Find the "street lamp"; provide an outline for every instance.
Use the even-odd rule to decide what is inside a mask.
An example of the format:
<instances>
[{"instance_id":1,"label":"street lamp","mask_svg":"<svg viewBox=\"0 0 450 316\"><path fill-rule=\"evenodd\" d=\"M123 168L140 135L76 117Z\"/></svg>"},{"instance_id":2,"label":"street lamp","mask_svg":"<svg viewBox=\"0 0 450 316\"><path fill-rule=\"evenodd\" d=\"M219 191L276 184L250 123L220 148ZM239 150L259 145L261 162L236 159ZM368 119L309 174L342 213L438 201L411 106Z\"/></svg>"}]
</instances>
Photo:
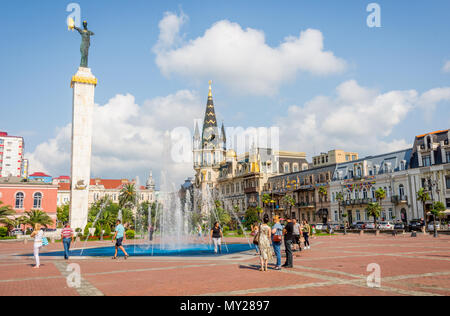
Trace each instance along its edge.
<instances>
[{"instance_id":1,"label":"street lamp","mask_svg":"<svg viewBox=\"0 0 450 316\"><path fill-rule=\"evenodd\" d=\"M438 195L438 199L439 197L439 187L438 182L429 178L428 181L428 187L431 194L432 201L432 205L434 205L435 200L434 198L433 189L435 190ZM434 235L433 233L434 238L437 238L438 236L436 224L436 216L433 212L433 223Z\"/></svg>"}]
</instances>

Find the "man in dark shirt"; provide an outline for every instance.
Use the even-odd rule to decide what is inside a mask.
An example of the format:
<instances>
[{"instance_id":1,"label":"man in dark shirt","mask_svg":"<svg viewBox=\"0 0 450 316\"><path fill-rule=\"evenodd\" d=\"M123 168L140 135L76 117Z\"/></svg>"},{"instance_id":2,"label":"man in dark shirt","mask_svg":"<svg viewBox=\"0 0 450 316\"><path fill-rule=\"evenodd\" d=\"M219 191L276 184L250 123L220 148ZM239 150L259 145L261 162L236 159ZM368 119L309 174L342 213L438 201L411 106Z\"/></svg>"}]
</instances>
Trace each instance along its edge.
<instances>
[{"instance_id":1,"label":"man in dark shirt","mask_svg":"<svg viewBox=\"0 0 450 316\"><path fill-rule=\"evenodd\" d=\"M290 218L287 218L287 223L285 227L283 232L284 234L285 247L286 257L286 262L283 266L283 267L288 268L293 268L293 258L292 247L293 239L294 225Z\"/></svg>"}]
</instances>

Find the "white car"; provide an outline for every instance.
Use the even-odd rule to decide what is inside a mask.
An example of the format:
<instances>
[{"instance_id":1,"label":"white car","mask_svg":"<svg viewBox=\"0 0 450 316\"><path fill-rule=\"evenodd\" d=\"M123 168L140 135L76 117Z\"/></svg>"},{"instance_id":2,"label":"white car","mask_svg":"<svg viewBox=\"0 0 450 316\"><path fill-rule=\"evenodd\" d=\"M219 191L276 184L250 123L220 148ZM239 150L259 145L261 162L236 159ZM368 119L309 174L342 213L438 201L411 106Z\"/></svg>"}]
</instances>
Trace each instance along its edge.
<instances>
[{"instance_id":1,"label":"white car","mask_svg":"<svg viewBox=\"0 0 450 316\"><path fill-rule=\"evenodd\" d=\"M375 224L372 222L367 222L365 225L365 229L375 229Z\"/></svg>"},{"instance_id":2,"label":"white car","mask_svg":"<svg viewBox=\"0 0 450 316\"><path fill-rule=\"evenodd\" d=\"M315 227L316 231L321 231L326 229L326 226L324 224L318 223L320 224L315 224Z\"/></svg>"},{"instance_id":3,"label":"white car","mask_svg":"<svg viewBox=\"0 0 450 316\"><path fill-rule=\"evenodd\" d=\"M388 222L387 221L383 222L380 222L378 225L378 229L383 230L393 230L394 228L394 224L392 222Z\"/></svg>"}]
</instances>

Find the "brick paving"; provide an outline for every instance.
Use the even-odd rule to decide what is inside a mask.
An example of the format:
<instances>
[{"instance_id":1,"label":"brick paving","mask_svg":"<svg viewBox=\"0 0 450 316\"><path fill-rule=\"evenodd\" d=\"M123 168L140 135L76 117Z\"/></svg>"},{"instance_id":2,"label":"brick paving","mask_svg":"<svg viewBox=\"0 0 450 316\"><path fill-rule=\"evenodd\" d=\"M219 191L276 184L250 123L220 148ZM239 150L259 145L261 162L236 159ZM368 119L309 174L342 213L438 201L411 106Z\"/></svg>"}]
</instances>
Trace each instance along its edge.
<instances>
[{"instance_id":1,"label":"brick paving","mask_svg":"<svg viewBox=\"0 0 450 316\"><path fill-rule=\"evenodd\" d=\"M224 296L240 295L271 296L303 296L307 295L364 296L431 295L450 296L450 236L443 235L437 239L427 236L419 235L416 239L406 235L394 237L387 235L377 236L339 235L330 237L318 237L311 240L312 249L295 253L294 268L277 271L271 270L265 273L258 271L259 258L251 252L220 257L194 258L133 257L114 261L109 258L72 258L67 262L61 258L41 257L42 269L36 270L31 268L34 261L31 256L33 244L13 241L0 242L0 295L26 296L31 295L87 296L168 295L189 296L193 295ZM372 288L367 286L367 266L374 263L381 267L381 288ZM67 264L78 263L81 273L81 286L77 288L68 286L66 277L72 273ZM87 247L99 247L110 246L111 242L88 242ZM63 249L61 244L50 244L44 251L49 252ZM227 239L228 243L245 240L239 239ZM85 243L77 243L78 248Z\"/></svg>"}]
</instances>

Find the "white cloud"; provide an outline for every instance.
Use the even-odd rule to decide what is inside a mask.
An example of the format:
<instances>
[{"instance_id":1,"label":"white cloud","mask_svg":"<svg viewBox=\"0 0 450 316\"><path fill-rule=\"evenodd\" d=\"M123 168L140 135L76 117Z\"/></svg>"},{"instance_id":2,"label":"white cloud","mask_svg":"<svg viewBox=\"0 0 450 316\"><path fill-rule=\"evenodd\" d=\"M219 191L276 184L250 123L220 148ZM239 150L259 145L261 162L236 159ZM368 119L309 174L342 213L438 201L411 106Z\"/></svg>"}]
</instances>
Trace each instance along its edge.
<instances>
[{"instance_id":1,"label":"white cloud","mask_svg":"<svg viewBox=\"0 0 450 316\"><path fill-rule=\"evenodd\" d=\"M309 155L333 149L341 149L351 151L357 151L363 154L378 154L408 148L411 144L412 139L392 139L392 132L407 116L412 111L418 109L425 104L435 104L443 100L448 100L450 95L450 88L431 89L420 96L416 90L398 91L392 91L381 93L361 86L354 80L345 82L338 86L334 97L320 96L313 99L302 106L291 106L286 116L279 117L276 121L281 131L281 147L293 150L306 151Z\"/></svg>"},{"instance_id":2,"label":"white cloud","mask_svg":"<svg viewBox=\"0 0 450 316\"><path fill-rule=\"evenodd\" d=\"M435 88L428 91L422 94L419 100L419 106L424 110L425 114L425 118L427 122L431 122L432 118L437 106L441 102L446 101L450 101L450 87L443 87L441 88Z\"/></svg>"},{"instance_id":3,"label":"white cloud","mask_svg":"<svg viewBox=\"0 0 450 316\"><path fill-rule=\"evenodd\" d=\"M277 92L281 84L294 79L301 72L308 72L315 75L325 75L343 72L346 67L345 61L334 56L332 52L324 50L324 41L322 33L317 30L311 29L301 32L299 36L288 36L277 48L267 45L264 32L250 28L244 29L238 24L225 20L219 21L205 31L204 35L189 41L180 42L179 30L186 19L183 13L179 16L172 13L166 13L160 24L160 38L153 50L156 55L156 63L165 76L178 75L191 79L202 80L212 79L225 83L228 87L237 92L261 95L272 95Z\"/></svg>"},{"instance_id":4,"label":"white cloud","mask_svg":"<svg viewBox=\"0 0 450 316\"><path fill-rule=\"evenodd\" d=\"M450 61L446 61L442 69L443 72L446 73L450 73Z\"/></svg>"},{"instance_id":5,"label":"white cloud","mask_svg":"<svg viewBox=\"0 0 450 316\"><path fill-rule=\"evenodd\" d=\"M146 101L142 106L136 105L133 95L117 95L111 99L103 106L96 105L94 109L92 163L91 176L116 177L124 177L133 178L137 175L146 176L151 168L157 177L164 163L170 166L169 175L178 184L183 182L184 178L193 174L192 163L172 163L169 157L163 157L165 132L177 127L182 126L192 129L194 119L201 117L203 108L197 95L191 91L183 90L171 95ZM71 123L58 130L55 137L37 146L34 152L25 154L30 160L30 171L46 171L54 176L70 173L70 157Z\"/></svg>"}]
</instances>

